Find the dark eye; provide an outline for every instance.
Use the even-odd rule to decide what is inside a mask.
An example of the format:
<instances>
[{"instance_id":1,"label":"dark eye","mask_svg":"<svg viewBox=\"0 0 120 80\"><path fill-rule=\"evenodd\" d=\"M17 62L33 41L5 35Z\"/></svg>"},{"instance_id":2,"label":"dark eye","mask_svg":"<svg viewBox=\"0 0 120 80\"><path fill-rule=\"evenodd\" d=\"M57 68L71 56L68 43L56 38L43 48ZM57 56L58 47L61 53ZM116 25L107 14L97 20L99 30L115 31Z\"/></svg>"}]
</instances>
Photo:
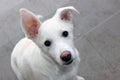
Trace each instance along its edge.
<instances>
[{"instance_id":1,"label":"dark eye","mask_svg":"<svg viewBox=\"0 0 120 80\"><path fill-rule=\"evenodd\" d=\"M44 42L45 47L46 45L48 48L51 44L51 41L47 40Z\"/></svg>"},{"instance_id":2,"label":"dark eye","mask_svg":"<svg viewBox=\"0 0 120 80\"><path fill-rule=\"evenodd\" d=\"M62 34L63 37L67 37L69 35L68 31L64 31Z\"/></svg>"}]
</instances>

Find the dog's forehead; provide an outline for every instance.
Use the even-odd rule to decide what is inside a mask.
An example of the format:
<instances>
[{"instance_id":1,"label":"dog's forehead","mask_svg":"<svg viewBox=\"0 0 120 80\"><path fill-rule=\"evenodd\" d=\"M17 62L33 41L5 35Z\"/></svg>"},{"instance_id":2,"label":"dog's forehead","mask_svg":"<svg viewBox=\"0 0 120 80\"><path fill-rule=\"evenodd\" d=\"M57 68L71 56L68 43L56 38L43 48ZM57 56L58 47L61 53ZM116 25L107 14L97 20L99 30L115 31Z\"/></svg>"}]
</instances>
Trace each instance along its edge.
<instances>
[{"instance_id":1,"label":"dog's forehead","mask_svg":"<svg viewBox=\"0 0 120 80\"><path fill-rule=\"evenodd\" d=\"M43 23L42 22L41 28L43 32L44 30L47 31L53 31L60 30L62 28L61 24L56 21L54 21L50 19L48 20ZM61 27L60 28L60 26L61 26Z\"/></svg>"},{"instance_id":2,"label":"dog's forehead","mask_svg":"<svg viewBox=\"0 0 120 80\"><path fill-rule=\"evenodd\" d=\"M64 23L64 22L53 19L49 19L44 22L42 24L40 28L41 33L42 32L46 32L50 33L54 32L52 33L58 32L64 30L69 30L67 31L71 30L71 26L73 25L66 23Z\"/></svg>"}]
</instances>

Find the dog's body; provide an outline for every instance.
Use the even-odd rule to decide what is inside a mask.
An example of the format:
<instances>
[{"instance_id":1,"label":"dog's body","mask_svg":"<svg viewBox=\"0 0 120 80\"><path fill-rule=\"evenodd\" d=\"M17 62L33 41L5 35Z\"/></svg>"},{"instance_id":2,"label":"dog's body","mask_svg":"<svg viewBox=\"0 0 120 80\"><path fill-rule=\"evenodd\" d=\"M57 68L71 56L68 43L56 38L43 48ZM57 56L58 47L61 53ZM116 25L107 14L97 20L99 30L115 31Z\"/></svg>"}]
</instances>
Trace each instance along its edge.
<instances>
[{"instance_id":1,"label":"dog's body","mask_svg":"<svg viewBox=\"0 0 120 80\"><path fill-rule=\"evenodd\" d=\"M73 25L71 21L71 11L75 11L77 10L72 7L65 7L57 10L56 14L50 19L42 23L40 21L34 14L29 11L25 9L21 9L22 22L23 26L23 30L25 33L26 37L19 41L15 47L11 56L11 64L14 72L19 80L85 80L81 77L77 76L77 73L79 65L80 60L78 51L77 50L74 45L73 40Z\"/></svg>"},{"instance_id":2,"label":"dog's body","mask_svg":"<svg viewBox=\"0 0 120 80\"><path fill-rule=\"evenodd\" d=\"M34 43L30 40L26 38L25 38L23 39L17 44L13 53L13 58L15 54L15 56L14 61L15 59L16 63L13 63L13 68L14 68L18 78L20 77L20 80L73 80L73 79L77 72L77 70L79 63L79 58L77 59L72 63L68 66L61 66L55 62L50 58L48 56L44 55L45 53L41 51L35 43Z\"/></svg>"}]
</instances>

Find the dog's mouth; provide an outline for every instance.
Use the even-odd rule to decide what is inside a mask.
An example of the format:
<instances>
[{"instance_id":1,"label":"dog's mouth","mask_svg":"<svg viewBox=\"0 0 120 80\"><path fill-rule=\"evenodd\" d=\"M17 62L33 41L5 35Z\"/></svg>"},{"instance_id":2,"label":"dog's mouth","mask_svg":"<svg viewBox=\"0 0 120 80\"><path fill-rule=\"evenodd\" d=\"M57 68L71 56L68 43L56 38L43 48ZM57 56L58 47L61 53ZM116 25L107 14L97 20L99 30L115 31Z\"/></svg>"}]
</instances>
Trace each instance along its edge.
<instances>
[{"instance_id":1,"label":"dog's mouth","mask_svg":"<svg viewBox=\"0 0 120 80\"><path fill-rule=\"evenodd\" d=\"M68 65L72 63L73 61L73 59L72 59L69 61L64 63L64 65Z\"/></svg>"}]
</instances>

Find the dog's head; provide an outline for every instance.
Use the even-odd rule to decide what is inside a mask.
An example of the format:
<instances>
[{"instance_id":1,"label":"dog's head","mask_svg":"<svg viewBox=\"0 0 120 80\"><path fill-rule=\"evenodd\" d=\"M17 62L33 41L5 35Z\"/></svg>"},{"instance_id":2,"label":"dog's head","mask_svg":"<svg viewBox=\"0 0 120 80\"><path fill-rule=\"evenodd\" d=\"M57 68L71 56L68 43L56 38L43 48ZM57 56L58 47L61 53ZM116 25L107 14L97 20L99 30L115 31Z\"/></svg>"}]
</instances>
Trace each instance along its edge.
<instances>
[{"instance_id":1,"label":"dog's head","mask_svg":"<svg viewBox=\"0 0 120 80\"><path fill-rule=\"evenodd\" d=\"M38 17L38 16L34 14L26 9L20 9L21 18L23 27L22 27L24 32L27 37L35 42L35 43L45 52L43 53L48 55L58 63L61 65L67 65L71 63L72 63L73 60L78 57L78 52L77 54L76 50L74 46L73 37L73 29L72 16L71 12L73 11L78 12L74 7L70 6L69 7L65 7L61 8L58 9L53 17L47 20L42 23Z\"/></svg>"}]
</instances>

